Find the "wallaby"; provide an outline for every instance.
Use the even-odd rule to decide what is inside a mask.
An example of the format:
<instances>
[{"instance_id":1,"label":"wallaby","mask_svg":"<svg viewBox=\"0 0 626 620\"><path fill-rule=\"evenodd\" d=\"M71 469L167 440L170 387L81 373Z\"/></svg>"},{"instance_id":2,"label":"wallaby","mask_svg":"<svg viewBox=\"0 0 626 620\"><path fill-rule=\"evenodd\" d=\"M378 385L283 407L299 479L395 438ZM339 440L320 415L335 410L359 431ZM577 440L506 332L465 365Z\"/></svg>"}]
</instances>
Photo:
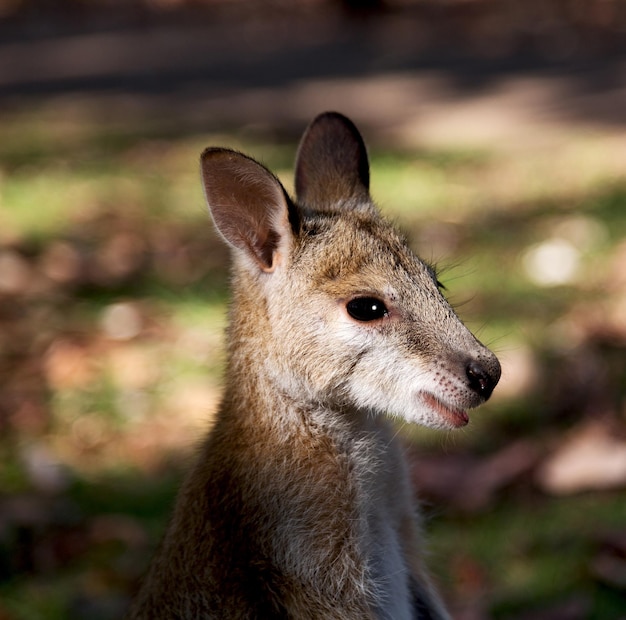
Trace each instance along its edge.
<instances>
[{"instance_id":1,"label":"wallaby","mask_svg":"<svg viewBox=\"0 0 626 620\"><path fill-rule=\"evenodd\" d=\"M424 569L425 550L403 453L387 416L442 429L460 428L469 422L467 411L488 399L501 374L497 358L466 329L443 296L434 269L414 255L401 235L379 214L369 194L369 164L364 142L352 122L338 113L324 113L311 122L298 149L295 177L296 201L292 201L276 177L256 161L229 149L207 148L200 159L205 195L217 230L232 248L233 268L225 395L212 430L179 494L171 523L130 612L131 619L418 619L449 618Z\"/></svg>"}]
</instances>

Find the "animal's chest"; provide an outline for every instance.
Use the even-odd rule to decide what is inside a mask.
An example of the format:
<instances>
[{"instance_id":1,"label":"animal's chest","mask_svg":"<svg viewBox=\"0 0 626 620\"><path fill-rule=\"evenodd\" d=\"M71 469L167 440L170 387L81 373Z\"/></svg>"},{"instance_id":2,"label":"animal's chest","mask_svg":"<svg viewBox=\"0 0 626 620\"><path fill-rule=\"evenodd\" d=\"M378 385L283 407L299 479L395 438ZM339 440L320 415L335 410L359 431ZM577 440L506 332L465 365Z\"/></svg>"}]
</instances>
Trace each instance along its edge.
<instances>
[{"instance_id":1,"label":"animal's chest","mask_svg":"<svg viewBox=\"0 0 626 620\"><path fill-rule=\"evenodd\" d=\"M383 515L373 515L369 520L372 546L369 551L369 563L377 605L376 612L378 618L388 620L408 620L412 618L409 582L409 575L402 547L402 541L392 523Z\"/></svg>"},{"instance_id":2,"label":"animal's chest","mask_svg":"<svg viewBox=\"0 0 626 620\"><path fill-rule=\"evenodd\" d=\"M414 517L412 497L402 453L394 442L381 433L381 438L384 442L384 452L379 445L378 467L370 472L365 485L366 495L369 499L367 523L368 532L366 538L370 542L367 551L369 572L371 576L376 600L376 614L378 618L388 620L408 620L413 618L409 569L407 564L408 542L401 534L407 530L401 526Z\"/></svg>"}]
</instances>

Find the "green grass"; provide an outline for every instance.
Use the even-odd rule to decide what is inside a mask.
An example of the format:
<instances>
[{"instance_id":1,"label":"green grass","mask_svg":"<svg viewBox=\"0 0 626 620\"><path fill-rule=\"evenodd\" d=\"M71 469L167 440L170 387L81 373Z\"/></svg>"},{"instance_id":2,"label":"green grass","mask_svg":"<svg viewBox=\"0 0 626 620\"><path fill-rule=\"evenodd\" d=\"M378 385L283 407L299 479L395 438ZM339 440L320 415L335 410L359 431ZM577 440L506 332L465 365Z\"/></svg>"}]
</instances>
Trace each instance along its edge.
<instances>
[{"instance_id":1,"label":"green grass","mask_svg":"<svg viewBox=\"0 0 626 620\"><path fill-rule=\"evenodd\" d=\"M516 611L544 608L550 604L577 594L586 594L593 602L592 618L609 618L607 608L612 606L613 595L589 576L589 559L597 548L601 535L622 527L626 516L626 505L621 495L590 494L579 496L529 501L523 498L509 498L483 514L464 517L439 517L428 526L433 558L461 558L479 577L483 596L492 601L493 618L509 618ZM463 588L463 571L456 565L456 574L448 572L442 578L450 590Z\"/></svg>"}]
</instances>

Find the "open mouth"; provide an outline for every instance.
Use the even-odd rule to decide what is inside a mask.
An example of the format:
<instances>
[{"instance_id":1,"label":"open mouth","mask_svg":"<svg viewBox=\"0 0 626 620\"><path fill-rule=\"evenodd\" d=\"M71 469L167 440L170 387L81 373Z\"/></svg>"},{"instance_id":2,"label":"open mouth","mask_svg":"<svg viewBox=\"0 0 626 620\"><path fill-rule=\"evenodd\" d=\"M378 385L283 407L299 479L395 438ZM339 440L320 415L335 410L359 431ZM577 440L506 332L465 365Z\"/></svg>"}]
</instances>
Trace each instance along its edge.
<instances>
[{"instance_id":1,"label":"open mouth","mask_svg":"<svg viewBox=\"0 0 626 620\"><path fill-rule=\"evenodd\" d=\"M451 426L456 427L461 427L467 425L469 421L469 417L466 411L462 409L450 407L444 403L432 394L428 392L422 392L420 395L421 400Z\"/></svg>"}]
</instances>

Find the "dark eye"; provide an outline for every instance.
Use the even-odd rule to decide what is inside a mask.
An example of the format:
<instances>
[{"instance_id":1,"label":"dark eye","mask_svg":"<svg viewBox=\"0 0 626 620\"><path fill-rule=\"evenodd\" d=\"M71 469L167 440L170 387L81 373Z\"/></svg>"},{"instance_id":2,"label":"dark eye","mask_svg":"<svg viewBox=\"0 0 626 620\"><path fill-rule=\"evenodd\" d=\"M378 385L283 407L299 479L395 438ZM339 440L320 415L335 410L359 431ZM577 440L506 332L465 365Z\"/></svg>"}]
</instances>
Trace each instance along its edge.
<instances>
[{"instance_id":1,"label":"dark eye","mask_svg":"<svg viewBox=\"0 0 626 620\"><path fill-rule=\"evenodd\" d=\"M381 300L371 297L358 297L348 302L346 306L349 315L356 320L364 322L380 319L387 315L388 311L385 305Z\"/></svg>"}]
</instances>

